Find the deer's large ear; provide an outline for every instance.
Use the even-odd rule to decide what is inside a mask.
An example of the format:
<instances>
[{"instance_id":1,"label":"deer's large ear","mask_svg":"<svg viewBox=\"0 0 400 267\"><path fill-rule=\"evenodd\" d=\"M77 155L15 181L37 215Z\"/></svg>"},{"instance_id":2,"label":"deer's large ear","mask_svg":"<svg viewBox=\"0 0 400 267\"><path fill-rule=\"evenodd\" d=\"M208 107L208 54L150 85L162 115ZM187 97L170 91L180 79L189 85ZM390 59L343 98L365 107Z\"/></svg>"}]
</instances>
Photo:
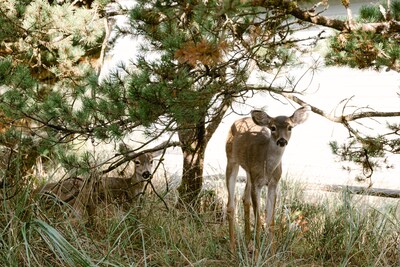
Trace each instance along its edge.
<instances>
[{"instance_id":1,"label":"deer's large ear","mask_svg":"<svg viewBox=\"0 0 400 267\"><path fill-rule=\"evenodd\" d=\"M252 121L253 119L254 123L260 126L265 126L269 125L270 121L271 121L271 117L265 112L261 110L252 110L251 113Z\"/></svg>"},{"instance_id":2,"label":"deer's large ear","mask_svg":"<svg viewBox=\"0 0 400 267\"><path fill-rule=\"evenodd\" d=\"M121 153L125 153L133 149L128 145L126 143L120 142L118 145L118 151Z\"/></svg>"},{"instance_id":3,"label":"deer's large ear","mask_svg":"<svg viewBox=\"0 0 400 267\"><path fill-rule=\"evenodd\" d=\"M309 115L309 113L311 110L310 106L304 106L296 110L290 118L294 125L294 126L300 124L301 124L306 121Z\"/></svg>"},{"instance_id":4,"label":"deer's large ear","mask_svg":"<svg viewBox=\"0 0 400 267\"><path fill-rule=\"evenodd\" d=\"M152 152L152 154L153 158L154 158L158 157L162 155L164 150L162 149L160 150L159 150Z\"/></svg>"}]
</instances>

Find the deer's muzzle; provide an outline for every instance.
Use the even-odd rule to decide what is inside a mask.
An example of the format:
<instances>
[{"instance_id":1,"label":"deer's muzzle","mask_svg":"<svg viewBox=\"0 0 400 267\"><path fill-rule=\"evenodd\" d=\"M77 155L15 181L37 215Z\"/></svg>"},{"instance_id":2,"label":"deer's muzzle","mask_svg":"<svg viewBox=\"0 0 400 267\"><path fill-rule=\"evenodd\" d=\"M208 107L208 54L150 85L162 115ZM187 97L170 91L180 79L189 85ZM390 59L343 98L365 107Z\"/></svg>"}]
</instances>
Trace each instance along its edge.
<instances>
[{"instance_id":1,"label":"deer's muzzle","mask_svg":"<svg viewBox=\"0 0 400 267\"><path fill-rule=\"evenodd\" d=\"M281 139L278 139L277 144L278 146L283 147L287 145L288 143L289 142L285 139L283 138L279 138Z\"/></svg>"},{"instance_id":2,"label":"deer's muzzle","mask_svg":"<svg viewBox=\"0 0 400 267\"><path fill-rule=\"evenodd\" d=\"M148 171L146 171L142 173L142 177L145 179L149 178L151 175L152 174Z\"/></svg>"}]
</instances>

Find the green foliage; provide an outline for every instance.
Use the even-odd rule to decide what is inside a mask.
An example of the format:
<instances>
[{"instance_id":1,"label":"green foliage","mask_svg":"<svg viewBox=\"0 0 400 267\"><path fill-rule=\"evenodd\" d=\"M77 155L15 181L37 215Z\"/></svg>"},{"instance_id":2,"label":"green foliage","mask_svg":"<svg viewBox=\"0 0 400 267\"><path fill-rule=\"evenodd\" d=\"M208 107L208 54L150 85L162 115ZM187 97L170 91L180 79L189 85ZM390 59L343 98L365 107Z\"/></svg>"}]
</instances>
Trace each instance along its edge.
<instances>
[{"instance_id":1,"label":"green foliage","mask_svg":"<svg viewBox=\"0 0 400 267\"><path fill-rule=\"evenodd\" d=\"M375 22L382 21L384 18L382 14L377 6L368 5L365 5L361 6L359 15L361 20L365 20L367 22Z\"/></svg>"},{"instance_id":2,"label":"green foliage","mask_svg":"<svg viewBox=\"0 0 400 267\"><path fill-rule=\"evenodd\" d=\"M369 136L353 138L349 138L345 143L340 144L336 141L331 141L329 144L333 154L339 157L340 161L346 161L353 162L362 167L365 175L371 175L374 169L382 167L388 168L392 168L393 166L387 162L386 153L397 153L400 143L399 134L398 136L399 124L388 124L387 127L388 131L385 135Z\"/></svg>"},{"instance_id":3,"label":"green foliage","mask_svg":"<svg viewBox=\"0 0 400 267\"><path fill-rule=\"evenodd\" d=\"M361 6L359 13L359 19L364 22L381 22L385 20L385 19L382 13L379 8L380 4L386 11L388 7L386 1L384 1L379 4L370 5L365 5ZM390 12L391 18L398 21L400 18L400 1L396 0L390 2Z\"/></svg>"},{"instance_id":4,"label":"green foliage","mask_svg":"<svg viewBox=\"0 0 400 267\"><path fill-rule=\"evenodd\" d=\"M91 4L92 8L87 8L77 5L78 2L59 2L39 0L35 1L18 1L8 0L0 5L0 19L3 29L0 34L0 86L1 90L0 101L0 152L3 158L0 163L2 167L2 183L12 186L6 196L12 196L16 183L14 177L22 178L25 185L27 180L32 179L33 167L40 158L45 166L61 164L69 170L74 170L78 173L87 172L88 158L72 155L77 152L71 145L76 139L83 141L97 135L103 138L120 137L122 132L116 127L117 114L106 122L98 111L102 107L93 97L98 86L98 81L91 63L99 54L104 36L104 23L100 16L101 10L108 1L84 1Z\"/></svg>"},{"instance_id":5,"label":"green foliage","mask_svg":"<svg viewBox=\"0 0 400 267\"><path fill-rule=\"evenodd\" d=\"M354 68L368 68L372 67L379 69L382 67L387 67L390 69L398 70L399 66L400 54L399 41L394 37L389 37L378 34L370 33L361 31L359 32L354 32L350 34L343 34L330 38L330 47L331 49L326 56L326 61L327 65L347 65Z\"/></svg>"},{"instance_id":6,"label":"green foliage","mask_svg":"<svg viewBox=\"0 0 400 267\"><path fill-rule=\"evenodd\" d=\"M28 68L22 65L13 66L12 60L9 58L4 59L0 61L0 86L7 86L21 89L23 91L32 88L37 85L36 81L31 76Z\"/></svg>"},{"instance_id":7,"label":"green foliage","mask_svg":"<svg viewBox=\"0 0 400 267\"><path fill-rule=\"evenodd\" d=\"M90 66L87 57L96 50L99 52L104 34L103 25L98 13L93 9L79 8L68 3L60 4L51 4L46 0L26 1L18 1L6 0L0 9L0 20L4 30L0 35L2 52L12 55L14 62L27 66L32 74L42 82L52 84L59 82L71 84L71 78L76 83L90 72Z\"/></svg>"},{"instance_id":8,"label":"green foliage","mask_svg":"<svg viewBox=\"0 0 400 267\"><path fill-rule=\"evenodd\" d=\"M379 69L383 67L397 71L400 71L400 49L398 35L391 33L376 33L373 31L366 31L362 29L346 33L340 33L330 38L330 49L326 56L326 61L327 65L346 65L355 68L374 68ZM378 5L366 5L361 7L359 19L361 23L378 22L384 22L385 18L380 10ZM400 20L400 1L396 0L391 2L391 19ZM383 4L385 8L388 6Z\"/></svg>"}]
</instances>

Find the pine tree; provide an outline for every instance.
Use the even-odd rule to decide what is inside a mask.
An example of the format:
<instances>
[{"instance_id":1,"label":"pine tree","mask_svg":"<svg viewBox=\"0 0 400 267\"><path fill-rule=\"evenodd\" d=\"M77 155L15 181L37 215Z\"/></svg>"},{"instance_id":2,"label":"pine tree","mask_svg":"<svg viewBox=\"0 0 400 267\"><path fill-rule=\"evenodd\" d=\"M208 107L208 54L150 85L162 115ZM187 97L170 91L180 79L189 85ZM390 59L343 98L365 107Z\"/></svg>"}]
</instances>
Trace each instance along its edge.
<instances>
[{"instance_id":1,"label":"pine tree","mask_svg":"<svg viewBox=\"0 0 400 267\"><path fill-rule=\"evenodd\" d=\"M75 139L103 141L121 138L143 126L149 136L154 139L161 135L177 135L183 154L182 182L179 188L182 202L194 203L203 183L203 161L207 144L226 112L234 101L244 102L249 91L264 90L283 95L300 104L308 104L295 94L295 85L289 81L287 87L275 86L272 82L267 86L249 86L246 81L251 71L257 69L264 71L288 69L301 52L293 33L318 24L338 31L331 40L327 62L336 65L344 64L364 68L385 66L398 72L398 33L399 29L397 0L388 5L363 11L360 20L352 18L350 1L344 1L348 16L345 20L325 17L317 11L318 6L304 9L302 1L170 1L166 0L150 1L139 0L130 14L131 32L144 40L136 62L132 68L121 70L129 75L124 78L117 72L99 84L95 62L107 42L104 26L106 0L83 1L7 0L0 5L0 84L1 91L0 106L1 146L11 160L1 170L12 180L18 169L23 177L33 165L38 155L44 155L87 171L91 169L88 155L80 166L75 156L67 153L65 147ZM314 112L348 127L355 140L341 150L335 144L331 145L336 153L350 151L349 159L355 159L361 164L368 166L361 158L368 159L368 155L381 156L380 151L388 150L393 153L399 152L399 125L388 125L393 138L363 136L352 128L350 123L364 117L400 116L399 112L363 112L332 118L316 107L311 107ZM320 35L316 34L308 39L318 42ZM21 167L21 157L26 166Z\"/></svg>"},{"instance_id":2,"label":"pine tree","mask_svg":"<svg viewBox=\"0 0 400 267\"><path fill-rule=\"evenodd\" d=\"M192 203L201 189L203 181L203 167L205 149L210 139L232 102L241 98L248 89L246 83L249 73L249 67L254 61L261 69L268 70L289 63L292 53L291 49L294 44L284 43L283 37L291 31L285 14L279 11L273 12L268 8L255 6L252 2L223 2L213 1L183 1L179 2L159 1L153 2L139 1L131 13L131 25L135 33L143 37L144 41L137 61L130 76L126 92L115 95L127 95L126 102L129 114L135 119L166 125L164 129L172 134L177 132L183 155L182 183L178 189L181 199L184 203ZM155 58L149 59L151 52Z\"/></svg>"},{"instance_id":3,"label":"pine tree","mask_svg":"<svg viewBox=\"0 0 400 267\"><path fill-rule=\"evenodd\" d=\"M106 1L43 1L5 0L0 4L0 87L1 91L0 102L0 141L2 157L1 164L2 179L1 183L10 198L17 191L14 185L25 184L24 180L40 158L57 161L57 157L66 157L66 145L79 135L90 136L92 130L89 128L91 115L78 108L78 100L93 90L88 85L88 77L96 77L93 63L100 53L104 36L104 29L101 15Z\"/></svg>"}]
</instances>

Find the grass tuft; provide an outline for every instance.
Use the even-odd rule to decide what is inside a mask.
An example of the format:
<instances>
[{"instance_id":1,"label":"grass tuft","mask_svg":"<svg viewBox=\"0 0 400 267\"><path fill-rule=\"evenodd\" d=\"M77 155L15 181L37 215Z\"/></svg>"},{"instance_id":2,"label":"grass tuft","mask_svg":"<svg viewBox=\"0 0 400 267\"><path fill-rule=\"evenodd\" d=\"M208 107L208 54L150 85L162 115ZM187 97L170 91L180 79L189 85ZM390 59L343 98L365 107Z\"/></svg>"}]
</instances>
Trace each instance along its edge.
<instances>
[{"instance_id":1,"label":"grass tuft","mask_svg":"<svg viewBox=\"0 0 400 267\"><path fill-rule=\"evenodd\" d=\"M271 244L264 234L259 256L257 260L244 239L241 201L238 201L237 236L238 244L237 251L232 254L229 250L229 237L227 224L224 219L224 201L212 190L203 191L196 209L183 208L179 209L173 208L177 197L175 191L170 191L164 199L170 208L166 209L164 204L155 194L147 194L140 204L125 212L113 207L99 207L93 224L89 226L84 224L81 218L74 219L74 213L65 205L45 210L34 200L30 198L29 189L8 200L3 200L0 215L1 232L0 237L0 266L395 266L399 265L400 222L398 201L378 208L364 203L359 197L354 197L346 191L324 197L310 195L302 184L282 179L279 200L277 205L275 229L276 254L271 254Z\"/></svg>"}]
</instances>

